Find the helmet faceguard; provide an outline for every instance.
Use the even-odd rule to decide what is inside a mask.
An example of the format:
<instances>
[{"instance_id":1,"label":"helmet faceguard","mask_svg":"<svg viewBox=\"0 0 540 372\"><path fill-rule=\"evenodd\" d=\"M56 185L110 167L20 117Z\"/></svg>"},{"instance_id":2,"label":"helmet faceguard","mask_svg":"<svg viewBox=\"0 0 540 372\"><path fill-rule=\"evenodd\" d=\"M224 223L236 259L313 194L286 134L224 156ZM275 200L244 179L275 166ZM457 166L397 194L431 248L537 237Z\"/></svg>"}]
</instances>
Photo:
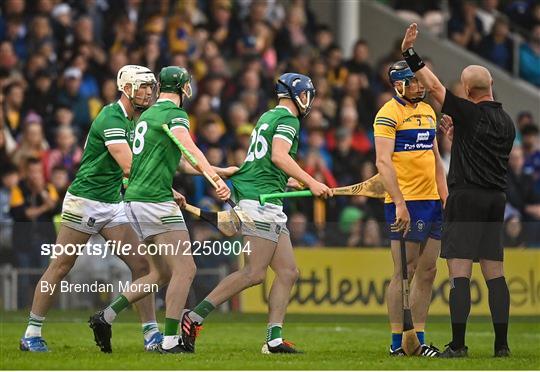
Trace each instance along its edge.
<instances>
[{"instance_id":1,"label":"helmet faceguard","mask_svg":"<svg viewBox=\"0 0 540 372\"><path fill-rule=\"evenodd\" d=\"M299 113L299 117L302 118L308 115L311 109L316 93L316 91L312 83L310 78L304 75L293 73L286 73L279 77L276 86L276 91L278 98L288 98L292 100L296 107ZM304 103L302 100L301 95L304 91L306 94L306 99Z\"/></svg>"},{"instance_id":2,"label":"helmet faceguard","mask_svg":"<svg viewBox=\"0 0 540 372\"><path fill-rule=\"evenodd\" d=\"M157 89L157 82L153 73L146 67L134 65L126 65L119 70L117 77L117 86L119 91L126 95L132 104L135 110L143 110L149 107L153 102L155 98ZM143 85L150 85L152 88L152 96L148 103L143 105L135 103L135 99L138 91ZM126 88L129 83L130 87L129 92L126 92Z\"/></svg>"},{"instance_id":3,"label":"helmet faceguard","mask_svg":"<svg viewBox=\"0 0 540 372\"><path fill-rule=\"evenodd\" d=\"M388 73L389 79L393 86L397 96L406 100L412 103L417 103L422 101L426 98L426 93L425 88L420 96L412 98L406 97L407 89L410 85L412 80L415 79L415 75L409 67L405 61L398 61L391 66ZM395 83L399 83L401 87L396 87Z\"/></svg>"}]
</instances>

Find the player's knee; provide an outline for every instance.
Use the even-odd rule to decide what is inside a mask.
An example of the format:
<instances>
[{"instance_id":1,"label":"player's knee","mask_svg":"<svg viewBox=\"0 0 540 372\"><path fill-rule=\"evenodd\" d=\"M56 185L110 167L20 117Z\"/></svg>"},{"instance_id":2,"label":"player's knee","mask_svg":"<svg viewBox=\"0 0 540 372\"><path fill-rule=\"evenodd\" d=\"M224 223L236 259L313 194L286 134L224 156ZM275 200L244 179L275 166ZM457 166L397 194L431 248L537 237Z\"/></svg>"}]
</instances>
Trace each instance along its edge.
<instances>
[{"instance_id":1,"label":"player's knee","mask_svg":"<svg viewBox=\"0 0 540 372\"><path fill-rule=\"evenodd\" d=\"M177 278L183 281L192 281L195 275L196 271L196 266L194 262L190 261L172 268L171 277L173 278Z\"/></svg>"},{"instance_id":2,"label":"player's knee","mask_svg":"<svg viewBox=\"0 0 540 372\"><path fill-rule=\"evenodd\" d=\"M297 267L288 267L276 271L276 275L286 282L295 283L297 280L299 276L299 271Z\"/></svg>"},{"instance_id":3,"label":"player's knee","mask_svg":"<svg viewBox=\"0 0 540 372\"><path fill-rule=\"evenodd\" d=\"M73 263L68 261L60 260L62 261L53 261L53 262L50 267L52 274L60 280L66 276L69 273L73 266Z\"/></svg>"},{"instance_id":4,"label":"player's knee","mask_svg":"<svg viewBox=\"0 0 540 372\"><path fill-rule=\"evenodd\" d=\"M141 257L141 258L137 260L130 265L130 269L132 274L132 279L137 279L143 276L148 275L150 271L148 262L145 258Z\"/></svg>"},{"instance_id":5,"label":"player's knee","mask_svg":"<svg viewBox=\"0 0 540 372\"><path fill-rule=\"evenodd\" d=\"M434 265L426 268L418 269L416 274L417 276L417 280L421 280L427 283L432 284L435 279L437 271L437 269L436 265Z\"/></svg>"},{"instance_id":6,"label":"player's knee","mask_svg":"<svg viewBox=\"0 0 540 372\"><path fill-rule=\"evenodd\" d=\"M243 273L245 278L247 282L250 286L261 284L265 280L266 276L266 270L249 268L245 268Z\"/></svg>"}]
</instances>

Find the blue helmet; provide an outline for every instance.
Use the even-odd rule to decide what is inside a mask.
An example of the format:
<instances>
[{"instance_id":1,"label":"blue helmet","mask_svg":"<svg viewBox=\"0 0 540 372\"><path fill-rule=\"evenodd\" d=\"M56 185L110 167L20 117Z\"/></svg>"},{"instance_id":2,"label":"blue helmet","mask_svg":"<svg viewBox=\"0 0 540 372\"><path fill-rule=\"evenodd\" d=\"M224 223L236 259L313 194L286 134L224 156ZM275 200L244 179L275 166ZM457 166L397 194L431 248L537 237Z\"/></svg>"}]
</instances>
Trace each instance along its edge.
<instances>
[{"instance_id":1,"label":"blue helmet","mask_svg":"<svg viewBox=\"0 0 540 372\"><path fill-rule=\"evenodd\" d=\"M299 112L299 116L302 117L306 116L310 110L315 97L316 91L310 78L304 75L296 73L285 73L278 78L276 85L276 93L279 98L288 98L292 100L296 106ZM301 93L306 91L307 102L303 102L300 98Z\"/></svg>"},{"instance_id":2,"label":"blue helmet","mask_svg":"<svg viewBox=\"0 0 540 372\"><path fill-rule=\"evenodd\" d=\"M402 60L394 63L390 67L388 73L389 79L395 90L397 95L401 98L403 98L413 103L421 102L425 97L425 91L418 97L413 98L409 98L405 97L406 92L405 91L409 85L411 80L415 78L415 74L411 70L406 61ZM393 85L397 82L402 82L401 92Z\"/></svg>"}]
</instances>

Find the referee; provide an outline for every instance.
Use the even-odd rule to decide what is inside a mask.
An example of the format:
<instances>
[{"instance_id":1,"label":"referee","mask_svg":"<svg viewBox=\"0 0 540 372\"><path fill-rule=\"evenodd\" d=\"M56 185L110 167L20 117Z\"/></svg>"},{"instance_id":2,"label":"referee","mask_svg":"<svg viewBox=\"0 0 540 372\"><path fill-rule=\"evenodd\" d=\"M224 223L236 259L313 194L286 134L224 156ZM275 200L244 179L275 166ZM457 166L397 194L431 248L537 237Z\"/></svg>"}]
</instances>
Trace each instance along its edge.
<instances>
[{"instance_id":1,"label":"referee","mask_svg":"<svg viewBox=\"0 0 540 372\"><path fill-rule=\"evenodd\" d=\"M450 276L451 286L449 302L452 326L452 339L440 357L466 357L469 351L465 343L466 322L471 308L470 281L473 261L479 262L489 291L489 303L495 334L494 357L506 357L510 355L507 340L509 313L509 293L503 270L502 226L506 199L505 194L508 159L515 136L514 124L500 103L494 101L492 90L493 80L488 70L482 66L470 65L463 70L461 80L468 99L458 98L445 88L438 79L425 65L413 48L418 33L417 25L413 23L407 28L402 45L403 56L418 79L431 94L435 102L436 110L445 113L442 122L443 131L453 139L450 168L448 176L449 195L444 212L445 222L442 239L441 257L446 258Z\"/></svg>"}]
</instances>

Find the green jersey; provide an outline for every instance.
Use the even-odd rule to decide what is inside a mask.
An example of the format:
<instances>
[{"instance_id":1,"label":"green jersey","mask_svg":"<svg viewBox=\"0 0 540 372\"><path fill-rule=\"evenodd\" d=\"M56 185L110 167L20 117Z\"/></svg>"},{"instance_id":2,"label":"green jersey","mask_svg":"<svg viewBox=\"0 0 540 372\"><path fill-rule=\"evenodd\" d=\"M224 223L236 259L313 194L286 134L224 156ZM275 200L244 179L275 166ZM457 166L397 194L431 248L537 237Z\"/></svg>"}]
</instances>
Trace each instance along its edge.
<instances>
[{"instance_id":1,"label":"green jersey","mask_svg":"<svg viewBox=\"0 0 540 372\"><path fill-rule=\"evenodd\" d=\"M235 196L237 200L247 199L258 200L260 194L269 193L284 192L288 179L288 175L275 165L271 159L273 138L280 138L291 144L289 154L295 159L297 151L299 138L299 119L291 113L289 109L283 106L277 106L262 115L251 133L251 140L246 159L240 169L231 178L234 186ZM273 203L281 205L282 199L275 199Z\"/></svg>"},{"instance_id":2,"label":"green jersey","mask_svg":"<svg viewBox=\"0 0 540 372\"><path fill-rule=\"evenodd\" d=\"M135 127L132 149L133 157L129 181L124 197L124 201L163 202L173 200L172 189L173 178L181 158L181 152L163 130L162 125L166 123L171 130L181 127L189 129L189 121L187 112L169 100L159 100L141 115Z\"/></svg>"},{"instance_id":3,"label":"green jersey","mask_svg":"<svg viewBox=\"0 0 540 372\"><path fill-rule=\"evenodd\" d=\"M120 101L105 105L91 125L86 141L80 167L75 179L68 189L70 193L76 196L101 202L112 203L117 203L121 201L121 191L123 173L121 168L106 147L111 144L122 143L127 143L128 133L133 125Z\"/></svg>"}]
</instances>

